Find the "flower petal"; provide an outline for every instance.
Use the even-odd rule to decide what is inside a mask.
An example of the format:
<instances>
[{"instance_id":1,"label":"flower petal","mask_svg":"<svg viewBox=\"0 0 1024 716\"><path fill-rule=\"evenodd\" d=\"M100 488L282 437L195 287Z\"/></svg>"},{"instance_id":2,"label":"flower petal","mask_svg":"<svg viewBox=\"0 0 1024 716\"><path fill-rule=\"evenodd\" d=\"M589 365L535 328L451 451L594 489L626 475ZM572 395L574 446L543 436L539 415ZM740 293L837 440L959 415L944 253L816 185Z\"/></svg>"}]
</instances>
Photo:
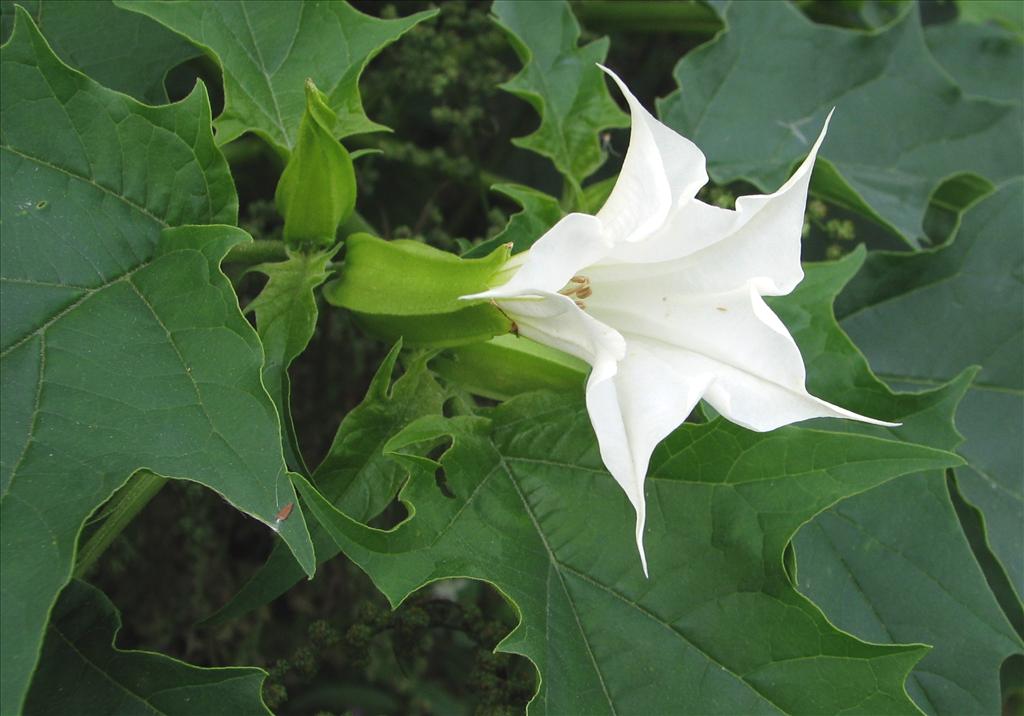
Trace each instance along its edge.
<instances>
[{"instance_id":1,"label":"flower petal","mask_svg":"<svg viewBox=\"0 0 1024 716\"><path fill-rule=\"evenodd\" d=\"M616 82L629 104L631 115L630 141L620 174L609 197L597 216L602 222L607 235L614 243L639 241L648 237L661 227L672 209L682 202L689 201L708 180L705 157L695 145L654 118L640 103L616 74L607 68L600 67Z\"/></svg>"},{"instance_id":2,"label":"flower petal","mask_svg":"<svg viewBox=\"0 0 1024 716\"><path fill-rule=\"evenodd\" d=\"M730 366L721 372L704 397L718 412L730 421L754 431L765 432L787 424L818 417L845 418L882 426L894 427L900 424L883 421L860 415L810 395L805 388L805 371L799 350L784 325L752 287L749 300L752 311L765 327L758 335L748 334L748 339L759 344L753 350L769 351L776 359L789 365L790 380L774 380L769 371L762 372Z\"/></svg>"},{"instance_id":3,"label":"flower petal","mask_svg":"<svg viewBox=\"0 0 1024 716\"><path fill-rule=\"evenodd\" d=\"M804 364L798 348L784 325L763 301L754 284L718 294L683 294L665 295L659 291L658 282L597 284L587 306L592 316L605 324L619 327L630 348L638 342L662 344L668 362L697 374L712 373L715 377L704 396L719 412L732 421L754 430L763 431L812 417L844 417L882 425L891 424L858 415L811 396L806 392Z\"/></svg>"},{"instance_id":4,"label":"flower petal","mask_svg":"<svg viewBox=\"0 0 1024 716\"><path fill-rule=\"evenodd\" d=\"M646 514L644 483L651 455L659 442L684 421L714 377L711 367L706 361L680 359L674 352L666 352L660 344L637 340L629 343L626 355L619 363L616 374L604 377L593 372L587 386L587 407L598 441L603 462L626 494L636 512L636 540L645 576L648 572L643 537Z\"/></svg>"},{"instance_id":5,"label":"flower petal","mask_svg":"<svg viewBox=\"0 0 1024 716\"><path fill-rule=\"evenodd\" d=\"M559 292L582 268L601 260L610 251L611 245L602 238L601 224L594 216L577 213L573 213L565 216L534 243L528 251L513 257L509 263L510 268L518 268L509 281L488 291L461 297L466 300L485 298L508 298Z\"/></svg>"},{"instance_id":6,"label":"flower petal","mask_svg":"<svg viewBox=\"0 0 1024 716\"><path fill-rule=\"evenodd\" d=\"M817 152L824 138L831 117L830 113L811 151L790 179L774 194L739 197L735 211L717 208L696 200L684 205L670 215L662 229L645 241L638 244L616 246L603 263L614 264L617 280L652 280L654 272L670 278L677 290L690 292L727 291L753 281L761 295L783 295L789 293L803 277L800 261L801 237L807 192ZM623 267L622 261L633 265Z\"/></svg>"},{"instance_id":7,"label":"flower petal","mask_svg":"<svg viewBox=\"0 0 1024 716\"><path fill-rule=\"evenodd\" d=\"M559 294L546 293L539 295L534 294L518 298L499 298L494 301L516 324L516 329L519 334L551 347L561 350L589 363L592 367L591 379L602 378L615 374L615 364L626 354L626 343L619 332L595 319L579 308L570 298Z\"/></svg>"}]
</instances>

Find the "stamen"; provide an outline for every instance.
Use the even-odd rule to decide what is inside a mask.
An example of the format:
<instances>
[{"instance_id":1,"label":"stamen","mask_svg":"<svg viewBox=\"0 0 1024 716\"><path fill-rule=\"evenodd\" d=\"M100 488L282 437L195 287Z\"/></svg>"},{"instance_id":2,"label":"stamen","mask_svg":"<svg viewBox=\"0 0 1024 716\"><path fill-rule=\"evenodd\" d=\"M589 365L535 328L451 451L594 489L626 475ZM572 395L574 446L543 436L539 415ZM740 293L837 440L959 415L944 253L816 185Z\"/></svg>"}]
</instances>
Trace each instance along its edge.
<instances>
[{"instance_id":1,"label":"stamen","mask_svg":"<svg viewBox=\"0 0 1024 716\"><path fill-rule=\"evenodd\" d=\"M583 299L591 294L589 278L578 275L572 277L567 285L558 292L564 295L569 296L578 295L585 292L587 296L581 296Z\"/></svg>"},{"instance_id":2,"label":"stamen","mask_svg":"<svg viewBox=\"0 0 1024 716\"><path fill-rule=\"evenodd\" d=\"M573 298L575 304L583 311L586 307L582 300L588 298L592 295L589 278L582 275L577 275L572 277L566 285L558 292L568 297Z\"/></svg>"}]
</instances>

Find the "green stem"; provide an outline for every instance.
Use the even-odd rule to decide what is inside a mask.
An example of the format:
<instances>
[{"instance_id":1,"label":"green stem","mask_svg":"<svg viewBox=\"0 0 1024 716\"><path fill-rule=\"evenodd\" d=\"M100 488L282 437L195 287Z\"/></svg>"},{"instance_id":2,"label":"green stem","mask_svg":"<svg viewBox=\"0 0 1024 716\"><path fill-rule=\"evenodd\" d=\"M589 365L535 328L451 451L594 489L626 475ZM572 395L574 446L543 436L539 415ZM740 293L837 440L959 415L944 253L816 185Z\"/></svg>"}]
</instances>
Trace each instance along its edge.
<instances>
[{"instance_id":1,"label":"green stem","mask_svg":"<svg viewBox=\"0 0 1024 716\"><path fill-rule=\"evenodd\" d=\"M231 167L248 166L269 161L278 174L282 171L287 157L283 158L272 148L270 144L256 137L250 135L238 138L221 147L221 151Z\"/></svg>"},{"instance_id":2,"label":"green stem","mask_svg":"<svg viewBox=\"0 0 1024 716\"><path fill-rule=\"evenodd\" d=\"M722 22L711 8L696 2L666 2L662 0L633 0L629 2L621 0L575 0L572 4L575 15L584 26L596 32L669 32L710 37L722 28Z\"/></svg>"},{"instance_id":3,"label":"green stem","mask_svg":"<svg viewBox=\"0 0 1024 716\"><path fill-rule=\"evenodd\" d=\"M368 233L377 237L378 234L375 228L364 218L357 212L353 212L351 215L340 227L337 234L339 238L343 239L354 233Z\"/></svg>"},{"instance_id":4,"label":"green stem","mask_svg":"<svg viewBox=\"0 0 1024 716\"><path fill-rule=\"evenodd\" d=\"M239 263L249 265L255 265L261 263L286 260L288 256L284 242L277 240L257 240L250 243L237 244L231 248L224 260L225 263Z\"/></svg>"},{"instance_id":5,"label":"green stem","mask_svg":"<svg viewBox=\"0 0 1024 716\"><path fill-rule=\"evenodd\" d=\"M224 263L242 264L250 266L263 263L284 261L288 259L286 244L282 241L276 240L256 240L250 243L239 244L231 248L225 258ZM354 233L368 233L376 235L375 229L362 217L354 211L350 218L339 227L338 236L343 239Z\"/></svg>"},{"instance_id":6,"label":"green stem","mask_svg":"<svg viewBox=\"0 0 1024 716\"><path fill-rule=\"evenodd\" d=\"M564 211L568 213L576 211L582 211L586 203L582 189L576 181L565 175L563 185L563 194L560 202Z\"/></svg>"},{"instance_id":7,"label":"green stem","mask_svg":"<svg viewBox=\"0 0 1024 716\"><path fill-rule=\"evenodd\" d=\"M131 478L128 483L115 494L107 511L108 516L79 552L74 571L74 577L82 578L114 540L167 482L166 478L144 470Z\"/></svg>"}]
</instances>

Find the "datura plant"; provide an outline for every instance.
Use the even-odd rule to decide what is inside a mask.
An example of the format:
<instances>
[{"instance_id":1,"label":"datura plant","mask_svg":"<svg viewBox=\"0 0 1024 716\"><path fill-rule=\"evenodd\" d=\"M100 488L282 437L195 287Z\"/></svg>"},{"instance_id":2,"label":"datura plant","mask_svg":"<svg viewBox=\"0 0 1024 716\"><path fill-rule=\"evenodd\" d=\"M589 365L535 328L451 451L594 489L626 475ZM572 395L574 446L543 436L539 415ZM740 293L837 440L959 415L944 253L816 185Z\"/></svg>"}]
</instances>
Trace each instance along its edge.
<instances>
[{"instance_id":1,"label":"datura plant","mask_svg":"<svg viewBox=\"0 0 1024 716\"><path fill-rule=\"evenodd\" d=\"M920 10L914 3L835 9L832 4L567 2L411 3L112 0L84 3L3 2L0 88L0 358L2 369L0 715L13 714L622 714L1012 714L1024 698L1024 572L1021 568L1024 443L1024 150L1021 139L1024 17L986 2Z\"/></svg>"},{"instance_id":2,"label":"datura plant","mask_svg":"<svg viewBox=\"0 0 1024 716\"><path fill-rule=\"evenodd\" d=\"M800 254L804 210L811 171L830 120L793 176L775 194L741 196L734 211L711 206L694 197L708 180L703 153L691 142L653 118L615 74L602 67L613 78L628 102L633 125L622 171L598 214L568 213L524 254L504 266L512 278L495 288L463 299L490 299L515 322L516 332L578 357L592 366L586 389L586 404L605 466L625 492L636 512L636 540L645 574L648 569L643 547L645 516L644 480L653 448L683 422L702 398L728 420L755 431L766 431L813 417L841 417L890 426L895 424L861 416L807 394L802 356L787 329L761 297L790 294L803 277Z\"/></svg>"}]
</instances>

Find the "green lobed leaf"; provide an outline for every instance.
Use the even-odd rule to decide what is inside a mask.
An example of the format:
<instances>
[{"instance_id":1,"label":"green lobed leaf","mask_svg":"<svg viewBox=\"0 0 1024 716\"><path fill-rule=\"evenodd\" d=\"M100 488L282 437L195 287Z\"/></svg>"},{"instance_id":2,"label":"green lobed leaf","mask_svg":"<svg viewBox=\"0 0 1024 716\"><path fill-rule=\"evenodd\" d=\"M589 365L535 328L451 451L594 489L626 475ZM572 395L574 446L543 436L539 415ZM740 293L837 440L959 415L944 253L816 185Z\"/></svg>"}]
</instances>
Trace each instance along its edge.
<instances>
[{"instance_id":1,"label":"green lobed leaf","mask_svg":"<svg viewBox=\"0 0 1024 716\"><path fill-rule=\"evenodd\" d=\"M976 370L964 370L922 392L896 393L875 375L864 355L840 326L832 308L838 294L858 276L865 264L871 260L862 246L853 252L837 261L803 264L805 277L790 295L768 299L772 308L790 330L801 351L807 372L806 384L810 392L858 413L903 424L893 428L871 425L854 421L822 419L808 423L825 429L894 438L951 451L963 440L952 423L959 399L975 374Z\"/></svg>"},{"instance_id":2,"label":"green lobed leaf","mask_svg":"<svg viewBox=\"0 0 1024 716\"><path fill-rule=\"evenodd\" d=\"M994 24L975 24L967 22L954 22L926 27L925 37L933 57L967 94L1011 104L1020 112L1024 97L1020 89L1024 84L1024 38ZM944 242L952 235L964 209L993 189L989 184L967 175L960 175L947 180L932 196L930 209L937 210L930 218L933 222L941 216L947 227L936 233ZM1012 136L1007 139L1011 144L1015 140Z\"/></svg>"},{"instance_id":3,"label":"green lobed leaf","mask_svg":"<svg viewBox=\"0 0 1024 716\"><path fill-rule=\"evenodd\" d=\"M528 102L540 116L540 125L532 134L513 140L514 144L549 158L578 195L584 179L601 166L605 159L598 135L607 128L628 126L628 116L619 109L609 94L604 73L596 65L605 60L608 48L607 37L578 47L580 29L569 5L562 0L540 3L524 3L511 0L494 0L492 10L499 26L508 33L510 41L524 66L520 73L501 87Z\"/></svg>"},{"instance_id":4,"label":"green lobed leaf","mask_svg":"<svg viewBox=\"0 0 1024 716\"><path fill-rule=\"evenodd\" d=\"M930 713L990 713L999 710L999 668L1005 658L1021 649L1022 644L1000 609L967 543L947 493L944 475L938 471L900 479L845 501L818 516L797 535L801 579L792 581L839 625L860 637L882 642L926 642L934 647L915 667L908 681L909 694ZM953 424L953 415L976 370L966 370L948 384L920 394L895 394L872 374L865 359L838 326L831 309L834 297L864 263L865 252L860 249L838 262L805 265L805 279L791 295L771 300L774 309L789 327L805 355L811 392L861 413L904 423L892 430L850 421L820 420L821 428L891 437L952 451L962 440ZM498 341L522 343L509 336L489 342L446 351L431 363L437 371L480 394L503 398L523 392L520 386L506 383L511 378L526 379L509 368L514 347L495 345ZM488 350L498 354L493 358L475 354ZM576 385L581 385L582 373L576 373ZM526 374L536 382L535 369ZM965 664L963 653L972 655Z\"/></svg>"},{"instance_id":5,"label":"green lobed leaf","mask_svg":"<svg viewBox=\"0 0 1024 716\"><path fill-rule=\"evenodd\" d=\"M74 579L63 592L54 609L43 647L40 666L28 695L25 714L101 714L112 716L144 713L187 716L218 713L243 714L270 714L260 695L266 672L256 668L200 668L157 653L116 649L113 644L121 625L120 616L114 606L99 589Z\"/></svg>"},{"instance_id":6,"label":"green lobed leaf","mask_svg":"<svg viewBox=\"0 0 1024 716\"><path fill-rule=\"evenodd\" d=\"M1024 44L1020 37L998 26L963 23L947 23L942 25L933 25L925 28L925 39L932 54L945 71L949 73L966 93L988 98L1021 104L1022 100L1021 88L1024 83Z\"/></svg>"},{"instance_id":7,"label":"green lobed leaf","mask_svg":"<svg viewBox=\"0 0 1024 716\"><path fill-rule=\"evenodd\" d=\"M948 494L944 474L937 471L896 480L835 505L801 529L794 541L799 577L797 587L823 609L833 623L861 638L879 642L921 642L934 648L916 665L906 685L911 696L924 711L937 714L993 713L1000 711L999 669L1004 660L1024 647L994 597L964 535ZM895 394L872 374L863 356L840 329L830 308L836 295L864 263L865 252L860 249L840 262L806 265L806 277L793 294L773 301L773 306L792 331L806 360L810 392L860 413L903 423L897 428L880 428L853 421L817 421L820 426L867 434L890 435L906 441L952 451L963 440L953 425L953 416L976 371L966 370L947 384L922 393Z\"/></svg>"},{"instance_id":8,"label":"green lobed leaf","mask_svg":"<svg viewBox=\"0 0 1024 716\"><path fill-rule=\"evenodd\" d=\"M594 182L585 187L583 193L583 204L579 209L585 213L597 214L608 198L618 179L618 175L613 175L602 180Z\"/></svg>"},{"instance_id":9,"label":"green lobed leaf","mask_svg":"<svg viewBox=\"0 0 1024 716\"><path fill-rule=\"evenodd\" d=\"M511 253L515 254L525 251L563 217L564 212L558 200L548 194L523 185L506 183L492 185L491 190L509 197L523 209L511 216L503 230L495 236L474 246L463 254L466 259L485 256L503 244L512 244ZM585 213L597 213L607 198L617 177L612 177L588 185L582 191L582 205L576 208Z\"/></svg>"},{"instance_id":10,"label":"green lobed leaf","mask_svg":"<svg viewBox=\"0 0 1024 716\"><path fill-rule=\"evenodd\" d=\"M285 156L293 149L305 107L304 83L309 77L329 98L331 108L337 112L336 138L386 129L365 116L358 88L359 77L367 65L381 50L424 19L434 16L436 9L393 20L383 20L360 13L341 0L317 2L261 2L250 0L233 2L161 0L116 0L117 6L149 16L195 43L222 66L226 107L215 123L218 144L224 144L249 131L259 135Z\"/></svg>"},{"instance_id":11,"label":"green lobed leaf","mask_svg":"<svg viewBox=\"0 0 1024 716\"><path fill-rule=\"evenodd\" d=\"M924 642L934 647L916 666L907 683L908 692L922 710L930 714L1000 713L1000 668L1005 659L1024 650L1024 646L999 607L965 539L951 504L943 474L929 473L898 480L844 502L818 517L798 534L794 542L800 570L799 589L821 607L836 626L871 642Z\"/></svg>"},{"instance_id":12,"label":"green lobed leaf","mask_svg":"<svg viewBox=\"0 0 1024 716\"><path fill-rule=\"evenodd\" d=\"M951 175L971 174L997 184L1022 173L1024 158L1020 129L1022 118L1020 106L967 96L935 62L926 45L916 10L910 10L899 21L871 33L813 24L789 3L743 3L724 6L726 29L711 42L684 56L673 73L680 89L659 103L660 116L667 124L694 141L707 154L711 176L720 184L744 178L764 190L776 190L815 138L809 134L833 107L837 109L821 152L814 190L827 198L874 218L916 247L923 233L922 224L931 195Z\"/></svg>"},{"instance_id":13,"label":"green lobed leaf","mask_svg":"<svg viewBox=\"0 0 1024 716\"><path fill-rule=\"evenodd\" d=\"M876 252L837 303L837 312L844 328L871 359L880 376L892 384L922 387L940 384L972 364L982 368L966 397L958 424L967 441L958 449L970 465L957 471L958 483L966 498L980 508L986 518L989 540L1010 576L1018 595L1024 594L1024 566L1020 561L1024 540L1019 527L1024 521L1024 346L1024 316L1019 308L1024 304L1024 245L1019 241L1024 220L1024 179L1010 182L967 211L952 243L918 254ZM935 345L937 335L943 340L939 351Z\"/></svg>"},{"instance_id":14,"label":"green lobed leaf","mask_svg":"<svg viewBox=\"0 0 1024 716\"><path fill-rule=\"evenodd\" d=\"M412 516L390 532L375 531L338 512L304 480L295 476L304 502L395 605L426 582L461 575L491 582L516 605L522 620L500 649L529 657L543 677L530 713L915 713L902 687L905 675L925 651L923 647L867 645L837 630L792 587L781 562L785 546L800 525L835 502L899 475L957 463L950 453L870 437L788 428L763 435L722 422L683 426L657 449L648 480L649 525L646 540L652 578L644 579L634 550L631 508L602 464L584 406L562 395L531 393L497 407L491 417L423 418L391 440L387 449L409 466L412 476L401 495ZM451 498L442 493L433 479L438 464L421 456L435 443L452 441L440 462Z\"/></svg>"},{"instance_id":15,"label":"green lobed leaf","mask_svg":"<svg viewBox=\"0 0 1024 716\"><path fill-rule=\"evenodd\" d=\"M510 217L504 229L497 235L476 245L463 254L463 258L478 258L486 256L504 244L512 244L511 253L515 254L526 250L562 217L563 212L557 199L542 192L523 185L504 183L492 185L491 190L508 197L517 203L523 209Z\"/></svg>"},{"instance_id":16,"label":"green lobed leaf","mask_svg":"<svg viewBox=\"0 0 1024 716\"><path fill-rule=\"evenodd\" d=\"M17 713L38 656L50 608L71 574L78 535L86 518L135 472L144 468L164 476L193 479L217 491L239 509L276 528L311 572L314 556L300 511L278 526L274 515L294 494L285 474L276 412L259 378L263 351L218 263L231 246L250 239L243 231L228 226L178 226L191 223L234 222L238 205L226 163L212 141L209 104L201 87L175 106L149 107L100 86L56 59L26 13L20 10L14 33L2 50L0 160L2 179L0 262L0 378L3 392L0 472L3 602L0 636L4 649L0 713Z\"/></svg>"},{"instance_id":17,"label":"green lobed leaf","mask_svg":"<svg viewBox=\"0 0 1024 716\"><path fill-rule=\"evenodd\" d=\"M255 313L257 329L264 352L263 381L281 417L282 437L288 469L307 474L291 416L289 366L305 349L314 334L318 313L314 290L330 276L331 272L327 267L336 252L336 248L328 251L309 253L290 252L287 261L262 264L250 269L268 276L268 281L257 297L246 307L246 312Z\"/></svg>"},{"instance_id":18,"label":"green lobed leaf","mask_svg":"<svg viewBox=\"0 0 1024 716\"><path fill-rule=\"evenodd\" d=\"M47 0L19 0L18 4L27 9L57 56L104 86L130 95L141 101L151 104L167 103L168 97L163 83L167 73L176 66L201 54L193 45L149 18L118 8L109 0L78 0L74 2ZM4 0L0 5L2 20L1 40L6 41L14 24L14 1ZM102 40L97 42L97 34L83 28L102 28Z\"/></svg>"},{"instance_id":19,"label":"green lobed leaf","mask_svg":"<svg viewBox=\"0 0 1024 716\"><path fill-rule=\"evenodd\" d=\"M378 515L393 499L406 475L405 470L382 453L385 443L412 421L426 415L440 415L447 394L426 369L427 354L418 355L406 367L405 373L391 384L401 345L397 343L379 367L362 402L345 416L338 429L327 455L314 473L312 479L322 494L336 507L364 522ZM303 577L302 569L285 545L278 543L264 565L226 605L208 619L207 623L217 623L235 618L280 596ZM319 564L329 560L341 551L333 540L318 524L313 523L310 530Z\"/></svg>"}]
</instances>

